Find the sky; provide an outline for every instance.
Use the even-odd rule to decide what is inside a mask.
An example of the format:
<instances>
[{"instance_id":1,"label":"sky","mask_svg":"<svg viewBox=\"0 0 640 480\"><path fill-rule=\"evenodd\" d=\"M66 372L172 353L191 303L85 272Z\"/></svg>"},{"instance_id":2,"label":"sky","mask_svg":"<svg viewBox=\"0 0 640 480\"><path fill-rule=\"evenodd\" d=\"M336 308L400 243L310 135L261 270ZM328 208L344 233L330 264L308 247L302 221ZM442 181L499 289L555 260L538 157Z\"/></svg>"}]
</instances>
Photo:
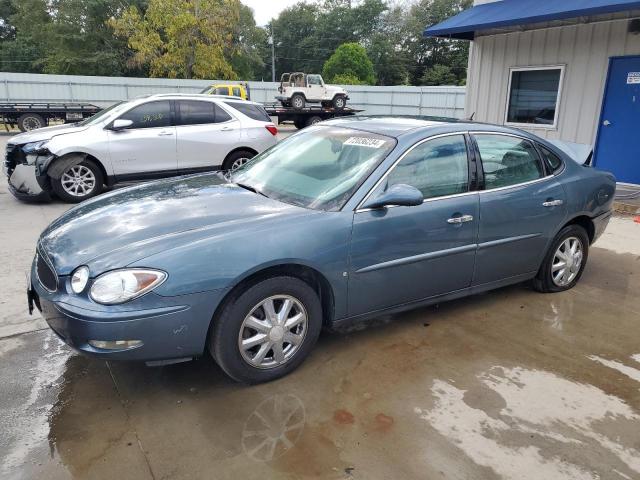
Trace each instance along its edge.
<instances>
[{"instance_id":1,"label":"sky","mask_svg":"<svg viewBox=\"0 0 640 480\"><path fill-rule=\"evenodd\" d=\"M253 9L256 22L257 25L262 26L268 23L272 18L277 17L280 12L287 7L298 3L302 3L301 0L241 0L241 2Z\"/></svg>"}]
</instances>

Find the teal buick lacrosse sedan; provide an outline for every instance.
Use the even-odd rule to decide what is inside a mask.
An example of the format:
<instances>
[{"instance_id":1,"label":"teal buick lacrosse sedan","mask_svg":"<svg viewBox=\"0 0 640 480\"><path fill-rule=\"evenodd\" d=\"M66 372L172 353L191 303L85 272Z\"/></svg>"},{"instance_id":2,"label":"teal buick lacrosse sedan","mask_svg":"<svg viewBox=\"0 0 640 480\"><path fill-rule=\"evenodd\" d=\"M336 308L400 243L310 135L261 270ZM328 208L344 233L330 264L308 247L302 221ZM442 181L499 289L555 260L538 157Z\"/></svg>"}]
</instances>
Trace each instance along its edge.
<instances>
[{"instance_id":1,"label":"teal buick lacrosse sedan","mask_svg":"<svg viewBox=\"0 0 640 480\"><path fill-rule=\"evenodd\" d=\"M276 379L296 369L311 352L323 326L333 326L530 280L540 292L558 292L574 287L585 267L590 244L602 233L610 217L615 187L614 176L577 162L563 150L530 134L510 128L472 123L449 123L398 117L359 117L325 122L303 130L261 154L231 173L215 173L173 178L119 190L82 203L49 225L38 241L28 289L29 310L39 309L53 331L65 342L84 354L110 359L137 360L160 364L193 358L209 352L224 371L239 382L254 383Z\"/></svg>"}]
</instances>

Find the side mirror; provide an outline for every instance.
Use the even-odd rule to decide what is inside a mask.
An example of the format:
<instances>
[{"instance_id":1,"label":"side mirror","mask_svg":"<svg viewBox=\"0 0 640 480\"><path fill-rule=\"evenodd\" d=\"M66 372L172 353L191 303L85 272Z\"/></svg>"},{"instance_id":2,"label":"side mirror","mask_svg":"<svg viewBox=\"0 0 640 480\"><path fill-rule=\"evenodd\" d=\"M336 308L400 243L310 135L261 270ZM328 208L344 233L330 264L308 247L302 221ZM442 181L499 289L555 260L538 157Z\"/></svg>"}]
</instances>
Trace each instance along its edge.
<instances>
[{"instance_id":1,"label":"side mirror","mask_svg":"<svg viewBox=\"0 0 640 480\"><path fill-rule=\"evenodd\" d=\"M388 206L415 206L423 204L423 194L415 187L405 184L397 184L392 186L386 191L377 196L376 198L370 199L364 204L362 208L376 209Z\"/></svg>"},{"instance_id":2,"label":"side mirror","mask_svg":"<svg viewBox=\"0 0 640 480\"><path fill-rule=\"evenodd\" d=\"M116 119L113 123L111 127L111 130L117 131L125 129L129 127L133 124L133 120L121 119Z\"/></svg>"}]
</instances>

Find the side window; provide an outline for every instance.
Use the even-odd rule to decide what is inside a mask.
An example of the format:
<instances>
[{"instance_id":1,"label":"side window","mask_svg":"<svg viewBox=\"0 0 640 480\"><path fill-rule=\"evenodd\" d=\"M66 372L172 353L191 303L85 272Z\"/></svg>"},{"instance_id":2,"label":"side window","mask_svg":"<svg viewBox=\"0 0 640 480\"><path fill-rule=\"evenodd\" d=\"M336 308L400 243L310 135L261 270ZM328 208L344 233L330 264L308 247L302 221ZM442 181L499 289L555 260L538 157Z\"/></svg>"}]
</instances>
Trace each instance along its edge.
<instances>
[{"instance_id":1,"label":"side window","mask_svg":"<svg viewBox=\"0 0 640 480\"><path fill-rule=\"evenodd\" d=\"M555 172L559 171L562 166L562 160L555 154L543 146L539 145L543 158L550 171Z\"/></svg>"},{"instance_id":2,"label":"side window","mask_svg":"<svg viewBox=\"0 0 640 480\"><path fill-rule=\"evenodd\" d=\"M232 95L234 96L241 97L241 91L239 87L233 87L232 91Z\"/></svg>"},{"instance_id":3,"label":"side window","mask_svg":"<svg viewBox=\"0 0 640 480\"><path fill-rule=\"evenodd\" d=\"M451 135L427 141L411 150L393 169L387 177L386 188L396 184L408 184L417 188L423 193L424 199L461 193L468 191L469 176L468 171L468 160L465 140L463 135Z\"/></svg>"},{"instance_id":4,"label":"side window","mask_svg":"<svg viewBox=\"0 0 640 480\"><path fill-rule=\"evenodd\" d=\"M229 95L229 91L228 87L216 87L215 90L215 94L218 95Z\"/></svg>"},{"instance_id":5,"label":"side window","mask_svg":"<svg viewBox=\"0 0 640 480\"><path fill-rule=\"evenodd\" d=\"M544 173L536 151L532 143L525 139L495 134L480 134L474 136L479 150L484 172L485 182L485 189L490 189L514 185L542 178Z\"/></svg>"},{"instance_id":6,"label":"side window","mask_svg":"<svg viewBox=\"0 0 640 480\"><path fill-rule=\"evenodd\" d=\"M179 119L177 123L179 125L194 125L215 123L214 104L213 102L201 101L191 101L181 100L177 102L179 109Z\"/></svg>"},{"instance_id":7,"label":"side window","mask_svg":"<svg viewBox=\"0 0 640 480\"><path fill-rule=\"evenodd\" d=\"M232 120L232 118L223 108L218 105L214 103L213 105L215 114L215 122L217 123L221 123L226 122L230 120Z\"/></svg>"},{"instance_id":8,"label":"side window","mask_svg":"<svg viewBox=\"0 0 640 480\"><path fill-rule=\"evenodd\" d=\"M247 116L252 119L262 121L271 122L271 119L262 106L249 103L235 102L223 102L227 105Z\"/></svg>"},{"instance_id":9,"label":"side window","mask_svg":"<svg viewBox=\"0 0 640 480\"><path fill-rule=\"evenodd\" d=\"M130 120L134 123L128 128L133 129L161 127L171 126L171 110L169 101L154 101L137 106L121 115L119 118L125 120Z\"/></svg>"}]
</instances>

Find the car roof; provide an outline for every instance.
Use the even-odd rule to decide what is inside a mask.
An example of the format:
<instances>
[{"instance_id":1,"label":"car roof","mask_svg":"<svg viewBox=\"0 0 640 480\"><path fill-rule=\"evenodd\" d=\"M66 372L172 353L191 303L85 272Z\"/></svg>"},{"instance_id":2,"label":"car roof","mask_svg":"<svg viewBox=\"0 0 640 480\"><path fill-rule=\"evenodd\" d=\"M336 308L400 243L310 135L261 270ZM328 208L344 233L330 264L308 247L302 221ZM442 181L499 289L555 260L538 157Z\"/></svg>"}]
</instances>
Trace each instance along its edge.
<instances>
[{"instance_id":1,"label":"car roof","mask_svg":"<svg viewBox=\"0 0 640 480\"><path fill-rule=\"evenodd\" d=\"M163 93L161 94L154 94L138 97L136 99L145 99L147 100L159 98L176 99L210 100L237 101L246 104L262 105L260 103L242 99L242 98L236 96L226 95L199 94L183 93Z\"/></svg>"},{"instance_id":2,"label":"car roof","mask_svg":"<svg viewBox=\"0 0 640 480\"><path fill-rule=\"evenodd\" d=\"M322 125L333 125L347 128L351 128L398 138L410 135L414 136L462 131L490 131L498 133L507 133L519 135L528 138L532 138L531 134L518 129L496 125L462 120L453 118L422 116L360 116L342 117L322 122Z\"/></svg>"}]
</instances>

